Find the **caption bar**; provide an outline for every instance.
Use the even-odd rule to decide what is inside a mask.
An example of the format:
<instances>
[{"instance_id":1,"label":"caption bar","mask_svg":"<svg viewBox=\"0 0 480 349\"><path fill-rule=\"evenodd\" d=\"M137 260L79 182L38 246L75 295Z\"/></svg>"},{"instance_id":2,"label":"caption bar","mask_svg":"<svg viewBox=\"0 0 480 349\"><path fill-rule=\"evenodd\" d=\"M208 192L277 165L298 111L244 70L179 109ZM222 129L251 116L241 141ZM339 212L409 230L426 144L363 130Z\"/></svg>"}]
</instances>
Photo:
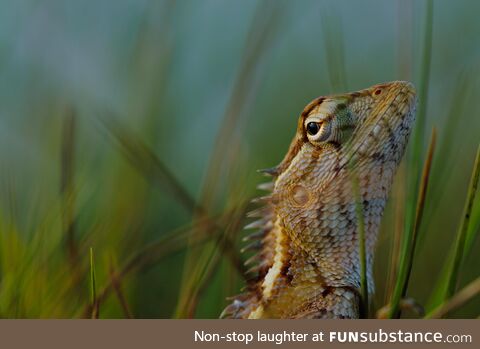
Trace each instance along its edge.
<instances>
[{"instance_id":1,"label":"caption bar","mask_svg":"<svg viewBox=\"0 0 480 349\"><path fill-rule=\"evenodd\" d=\"M416 332L399 330L393 331L389 330L387 331L380 328L376 331L322 331L314 333L303 333L292 331L285 331L274 333L268 333L260 331L252 332L239 332L235 331L224 333L213 333L200 330L194 330L194 342L222 342L227 343L231 342L242 343L246 345L253 343L270 343L279 344L298 342L316 342L339 343L456 343L472 343L472 335L468 334L444 334L440 332Z\"/></svg>"}]
</instances>

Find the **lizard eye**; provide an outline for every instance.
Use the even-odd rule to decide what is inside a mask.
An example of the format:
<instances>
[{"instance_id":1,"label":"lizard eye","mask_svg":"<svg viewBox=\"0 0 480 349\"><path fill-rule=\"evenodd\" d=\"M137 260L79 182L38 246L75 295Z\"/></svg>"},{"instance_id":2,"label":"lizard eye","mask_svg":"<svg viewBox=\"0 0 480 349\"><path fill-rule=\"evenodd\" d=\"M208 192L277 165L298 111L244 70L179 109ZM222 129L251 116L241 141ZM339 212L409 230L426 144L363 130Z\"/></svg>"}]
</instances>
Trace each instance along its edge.
<instances>
[{"instance_id":1,"label":"lizard eye","mask_svg":"<svg viewBox=\"0 0 480 349\"><path fill-rule=\"evenodd\" d=\"M306 130L307 136L310 142L314 143L323 142L327 140L330 136L331 130L331 124L328 122L309 121L305 126Z\"/></svg>"},{"instance_id":2,"label":"lizard eye","mask_svg":"<svg viewBox=\"0 0 480 349\"><path fill-rule=\"evenodd\" d=\"M306 127L308 134L313 136L317 134L320 129L320 125L318 123L314 122L309 122Z\"/></svg>"}]
</instances>

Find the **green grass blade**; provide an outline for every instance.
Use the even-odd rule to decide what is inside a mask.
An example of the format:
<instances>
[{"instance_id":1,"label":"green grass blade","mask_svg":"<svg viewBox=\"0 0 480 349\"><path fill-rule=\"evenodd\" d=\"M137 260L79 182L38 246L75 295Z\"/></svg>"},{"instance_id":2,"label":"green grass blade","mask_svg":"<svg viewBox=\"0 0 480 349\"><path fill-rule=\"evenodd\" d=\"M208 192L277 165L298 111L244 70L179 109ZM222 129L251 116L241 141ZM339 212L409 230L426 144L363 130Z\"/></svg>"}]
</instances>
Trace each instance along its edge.
<instances>
[{"instance_id":1,"label":"green grass blade","mask_svg":"<svg viewBox=\"0 0 480 349\"><path fill-rule=\"evenodd\" d=\"M480 196L476 194L476 198L472 208L470 217L470 221L466 235L465 244L464 257L467 257L471 253L474 244L476 240L480 234Z\"/></svg>"},{"instance_id":2,"label":"green grass blade","mask_svg":"<svg viewBox=\"0 0 480 349\"><path fill-rule=\"evenodd\" d=\"M474 206L472 210L471 219L468 230L466 235L465 244L465 249L464 256L468 256L471 252L474 244L476 240L480 234L480 200L477 195L477 202Z\"/></svg>"},{"instance_id":3,"label":"green grass blade","mask_svg":"<svg viewBox=\"0 0 480 349\"><path fill-rule=\"evenodd\" d=\"M458 137L462 126L462 118L458 116L470 112L468 109L468 96L473 88L471 77L473 73L466 69L457 77L456 82L453 88L453 94L443 130L439 137L442 141L438 148L438 152L442 157L442 161L437 161L434 165L432 171L436 176L432 184L430 200L431 205L425 217L426 221L430 222L435 219L435 213L440 208L442 203L448 200L447 196L448 192L445 188L455 171L443 171L444 164L454 164L454 159L458 158L455 153L455 148L452 146ZM452 268L454 250L451 248L443 262L443 266L439 273L440 277L436 281L432 291L426 304L427 312L438 306L443 301L448 281L449 268ZM470 249L480 227L480 210L473 210L472 215L471 223L467 234L465 255L468 255ZM418 243L421 247L426 239L420 239ZM426 234L421 236L425 238Z\"/></svg>"},{"instance_id":4,"label":"green grass blade","mask_svg":"<svg viewBox=\"0 0 480 349\"><path fill-rule=\"evenodd\" d=\"M457 239L453 248L449 252L442 269L434 291L430 298L427 307L428 311L435 311L441 303L452 296L458 281L458 276L462 262L471 250L479 229L480 221L480 212L473 210L480 172L480 164L479 156L480 146L478 147L476 156L469 185L461 222L458 229Z\"/></svg>"},{"instance_id":5,"label":"green grass blade","mask_svg":"<svg viewBox=\"0 0 480 349\"><path fill-rule=\"evenodd\" d=\"M421 225L425 203L425 199L428 187L430 175L430 171L432 163L436 140L436 131L434 127L432 131L431 139L421 178L420 188L418 195L416 209L415 220L411 230L407 231L405 235L409 237L403 241L397 282L394 289L390 307L389 318L396 318L400 316L400 302L405 297L411 272L418 234Z\"/></svg>"},{"instance_id":6,"label":"green grass blade","mask_svg":"<svg viewBox=\"0 0 480 349\"><path fill-rule=\"evenodd\" d=\"M453 261L453 265L449 273L447 290L444 299L450 298L454 293L456 289L458 281L461 264L464 257L466 239L473 205L478 186L478 182L480 177L480 145L477 150L477 151L472 174L468 190L467 198L464 209L462 220L457 236Z\"/></svg>"},{"instance_id":7,"label":"green grass blade","mask_svg":"<svg viewBox=\"0 0 480 349\"><path fill-rule=\"evenodd\" d=\"M96 278L94 260L93 248L91 246L89 251L90 255L90 300L92 312L91 314L91 318L98 318L99 316L99 304L97 300L96 287Z\"/></svg>"}]
</instances>

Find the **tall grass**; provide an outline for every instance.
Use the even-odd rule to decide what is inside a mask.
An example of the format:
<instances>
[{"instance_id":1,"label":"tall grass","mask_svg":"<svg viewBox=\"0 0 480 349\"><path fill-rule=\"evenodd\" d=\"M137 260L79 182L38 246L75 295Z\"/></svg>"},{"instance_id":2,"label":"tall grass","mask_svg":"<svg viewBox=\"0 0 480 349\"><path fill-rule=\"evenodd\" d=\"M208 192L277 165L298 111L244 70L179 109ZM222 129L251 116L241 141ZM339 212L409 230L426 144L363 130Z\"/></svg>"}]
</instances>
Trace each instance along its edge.
<instances>
[{"instance_id":1,"label":"tall grass","mask_svg":"<svg viewBox=\"0 0 480 349\"><path fill-rule=\"evenodd\" d=\"M279 3L261 2L258 6L248 35L243 58L237 75L229 102L226 107L218 134L215 140L214 148L210 158L201 192L200 201L206 212L195 212L200 216L207 214L214 209L216 197L221 189L229 192L228 184L222 188L219 183L226 182L221 178L229 175L223 167L225 157L240 158L234 151L238 149L234 144L239 141L241 130L241 118L246 116L244 110L255 92L257 67L262 56L272 43L274 33L278 20ZM194 317L198 295L204 284L210 280L213 272L222 258L215 243L198 248L194 247L188 249L184 267L182 285L175 315L177 317ZM224 239L229 239L231 235L226 229L223 233ZM199 226L200 234L206 228ZM238 226L233 230L235 234L238 230ZM208 233L208 228L202 233Z\"/></svg>"},{"instance_id":2,"label":"tall grass","mask_svg":"<svg viewBox=\"0 0 480 349\"><path fill-rule=\"evenodd\" d=\"M407 231L406 234L410 236L408 240L404 242L401 253L401 257L399 267L398 278L395 289L393 291L390 309L389 318L400 317L400 301L406 297L408 283L411 273L416 249L419 230L422 222L426 196L429 183L431 169L436 141L436 131L433 129L430 143L422 174L416 205L415 220L411 231Z\"/></svg>"},{"instance_id":3,"label":"tall grass","mask_svg":"<svg viewBox=\"0 0 480 349\"><path fill-rule=\"evenodd\" d=\"M53 318L217 317L227 302L226 297L241 291L246 276L240 237L256 184L261 180L254 171L280 162L294 133L299 112L308 101L319 95L366 87L375 83L413 76L419 92L417 120L405 161L401 165L382 225L375 271L377 294L368 299L364 261L362 291L367 310L385 306L391 317L412 316L411 309L425 304L428 317L476 317L480 312L477 262L480 204L478 192L478 156L472 171L473 151L478 145L477 71L475 51L457 46L458 54L451 56L458 35L466 35L463 21L453 15L455 35L446 33L439 24L448 4L435 4L435 14L432 1L410 3L413 28L424 28L421 41L405 32L390 34L391 4L366 9L364 4L346 8L341 4L267 1L220 4L168 1L124 5L121 0L109 9L72 2L64 7L53 0L41 8L25 6L24 28L10 27L0 39L0 106L0 317ZM387 63L397 44L400 75L391 71ZM425 144L433 123L438 129L438 139ZM86 16L70 23L64 19L79 11ZM371 28L371 15L381 21L383 30ZM431 252L446 249L452 239L456 241L448 255ZM474 30L480 32L477 22L469 22Z\"/></svg>"},{"instance_id":4,"label":"tall grass","mask_svg":"<svg viewBox=\"0 0 480 349\"><path fill-rule=\"evenodd\" d=\"M398 317L401 298L405 296L412 265L412 260L418 232L419 213L423 211L423 205L424 199L421 192L417 200L419 187L420 173L420 169L419 164L422 163L427 108L431 59L432 36L433 24L433 1L427 0L423 45L420 84L418 95L419 104L412 138L411 152L406 155L409 156L407 168L408 173L407 182L408 180L405 214L405 221L404 232L402 236L400 257L398 266L397 281L391 299L390 312L389 317ZM424 183L425 188L428 183Z\"/></svg>"}]
</instances>

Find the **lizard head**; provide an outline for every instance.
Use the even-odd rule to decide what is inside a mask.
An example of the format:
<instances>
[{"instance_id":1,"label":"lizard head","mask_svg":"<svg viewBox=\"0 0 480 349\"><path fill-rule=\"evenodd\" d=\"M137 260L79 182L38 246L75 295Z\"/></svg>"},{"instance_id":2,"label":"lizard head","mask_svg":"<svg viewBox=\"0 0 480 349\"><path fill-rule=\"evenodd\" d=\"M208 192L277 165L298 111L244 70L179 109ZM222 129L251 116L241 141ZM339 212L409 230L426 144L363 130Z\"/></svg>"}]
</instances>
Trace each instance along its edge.
<instances>
[{"instance_id":1,"label":"lizard head","mask_svg":"<svg viewBox=\"0 0 480 349\"><path fill-rule=\"evenodd\" d=\"M413 122L415 110L416 96L415 89L411 83L402 81L396 81L375 85L366 89L350 93L320 97L315 99L306 106L299 118L296 134L284 159L273 171L278 176L285 172L291 166L299 162L310 163L312 157L318 159L332 153L343 156L343 163L347 160L364 160L368 158L377 158L384 161L393 160L397 162L401 159Z\"/></svg>"}]
</instances>

